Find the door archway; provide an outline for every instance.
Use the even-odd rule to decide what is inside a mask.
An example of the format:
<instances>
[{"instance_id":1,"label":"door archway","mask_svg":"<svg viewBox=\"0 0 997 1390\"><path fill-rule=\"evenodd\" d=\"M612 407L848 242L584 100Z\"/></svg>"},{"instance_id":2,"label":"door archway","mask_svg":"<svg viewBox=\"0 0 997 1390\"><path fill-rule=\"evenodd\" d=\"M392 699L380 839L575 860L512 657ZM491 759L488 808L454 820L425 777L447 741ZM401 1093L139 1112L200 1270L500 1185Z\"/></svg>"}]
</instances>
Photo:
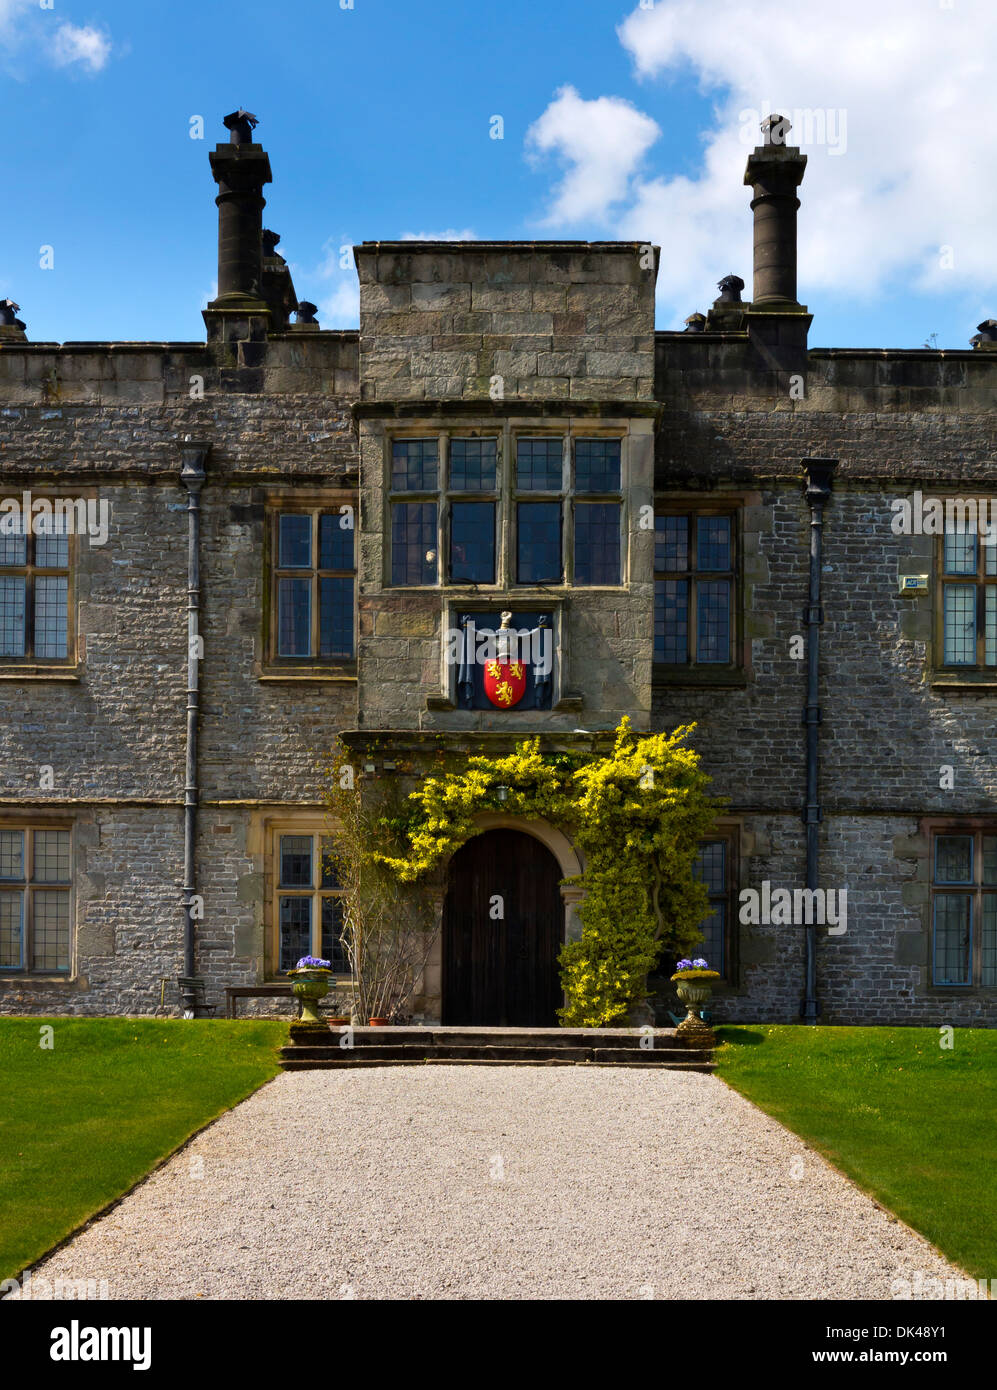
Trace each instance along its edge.
<instances>
[{"instance_id":1,"label":"door archway","mask_svg":"<svg viewBox=\"0 0 997 1390\"><path fill-rule=\"evenodd\" d=\"M484 831L457 849L450 863L443 915L442 1023L446 1025L555 1026L562 997L557 959L564 938L564 907L559 888L562 870L553 853L533 835L503 827Z\"/></svg>"}]
</instances>

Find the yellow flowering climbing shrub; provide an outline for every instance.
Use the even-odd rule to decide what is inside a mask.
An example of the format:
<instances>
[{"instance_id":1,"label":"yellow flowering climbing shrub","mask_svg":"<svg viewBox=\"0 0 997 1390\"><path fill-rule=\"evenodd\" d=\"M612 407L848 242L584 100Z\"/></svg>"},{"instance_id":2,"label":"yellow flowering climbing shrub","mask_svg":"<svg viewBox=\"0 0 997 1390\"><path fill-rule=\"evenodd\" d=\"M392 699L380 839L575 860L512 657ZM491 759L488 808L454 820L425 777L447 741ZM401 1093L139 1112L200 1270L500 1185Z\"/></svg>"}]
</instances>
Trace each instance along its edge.
<instances>
[{"instance_id":1,"label":"yellow flowering climbing shrub","mask_svg":"<svg viewBox=\"0 0 997 1390\"><path fill-rule=\"evenodd\" d=\"M486 811L546 820L565 830L583 856L580 939L567 942L559 956L567 1005L559 1012L565 1026L591 1026L619 1023L646 995L646 982L664 949L684 954L703 939L699 927L710 911L706 889L692 875L699 843L709 832L721 803L708 795L709 780L688 740L695 726L684 726L669 734L636 735L626 717L617 729L611 753L542 753L539 738L526 740L504 758L471 757L462 769L430 775L410 797L414 810L404 830L406 855L382 859L401 881L413 883L429 872L476 833L475 816Z\"/></svg>"}]
</instances>

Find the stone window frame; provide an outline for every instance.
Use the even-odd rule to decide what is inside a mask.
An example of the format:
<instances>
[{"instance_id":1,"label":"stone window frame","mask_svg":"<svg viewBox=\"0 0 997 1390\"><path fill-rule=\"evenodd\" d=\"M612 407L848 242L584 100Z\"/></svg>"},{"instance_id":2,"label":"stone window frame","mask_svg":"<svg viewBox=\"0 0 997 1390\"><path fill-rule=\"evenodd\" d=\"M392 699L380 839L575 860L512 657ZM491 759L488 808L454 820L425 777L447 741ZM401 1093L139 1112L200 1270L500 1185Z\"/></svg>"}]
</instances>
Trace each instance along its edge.
<instances>
[{"instance_id":1,"label":"stone window frame","mask_svg":"<svg viewBox=\"0 0 997 1390\"><path fill-rule=\"evenodd\" d=\"M34 623L33 580L39 575L67 576L67 609L66 656L50 658L37 657L29 650L22 656L0 656L0 680L56 680L77 679L80 667L82 642L78 640L77 613L77 577L79 561L79 536L74 531L67 536L67 565L56 567L34 565L34 547L38 537L29 536L25 564L20 566L4 566L0 571L3 576L25 576L28 580L26 587L26 629L31 632ZM42 490L32 489L31 495L34 500L61 498L68 494L63 490L49 488ZM75 488L72 493L73 497L88 500L96 498L96 490Z\"/></svg>"},{"instance_id":2,"label":"stone window frame","mask_svg":"<svg viewBox=\"0 0 997 1390\"><path fill-rule=\"evenodd\" d=\"M386 590L423 592L437 590L512 594L517 596L535 593L592 591L621 592L629 587L629 472L628 443L631 436L629 425L580 422L555 423L508 419L482 424L388 428L384 434L384 482L385 510L382 584ZM479 583L448 578L450 534L449 505L451 501L494 501L496 505L495 583ZM620 505L620 579L615 585L574 583L574 522L576 505L606 502ZM562 508L562 579L548 583L519 582L515 576L518 546L517 502L560 500ZM421 585L392 583L392 507L404 502L437 504L437 568L434 583ZM449 443L452 438L496 438L497 488L493 491L452 490L449 486ZM575 443L581 439L617 439L620 443L621 489L611 493L575 493ZM519 489L514 478L518 438L559 438L563 441L562 486L558 492ZM433 438L437 441L437 489L397 489L392 488L392 458L394 441Z\"/></svg>"},{"instance_id":3,"label":"stone window frame","mask_svg":"<svg viewBox=\"0 0 997 1390\"><path fill-rule=\"evenodd\" d=\"M960 685L997 687L997 664L987 665L985 661L985 621L980 623L980 606L987 588L997 590L997 558L994 562L994 573L986 574L987 556L997 556L997 549L983 545L981 536L976 535L976 573L972 576L946 575L944 550L946 536L942 534L934 538L934 571L932 579L932 624L933 628L931 684L956 687ZM945 662L944 594L947 585L972 588L976 595L977 621L976 646L976 662L963 664Z\"/></svg>"},{"instance_id":4,"label":"stone window frame","mask_svg":"<svg viewBox=\"0 0 997 1390\"><path fill-rule=\"evenodd\" d=\"M982 949L982 934L977 927L982 915L982 896L984 892L997 892L997 885L991 887L982 883L982 837L997 836L997 817L954 816L925 819L921 824L927 846L927 901L924 918L926 949L926 983L930 994L952 997L980 996L987 998L997 995L997 985L986 985L980 982ZM938 893L962 893L973 898L973 936L971 948L971 981L965 984L947 982L935 983L935 900ZM972 836L974 843L974 864L978 865L972 885L935 883L937 837L948 836Z\"/></svg>"},{"instance_id":5,"label":"stone window frame","mask_svg":"<svg viewBox=\"0 0 997 1390\"><path fill-rule=\"evenodd\" d=\"M319 868L321 852L321 841L335 838L335 827L331 826L328 817L314 814L303 816L285 815L267 819L264 828L264 976L267 983L285 983L288 975L280 970L280 911L279 900L281 896L311 896L313 901L311 954L319 955L321 940L321 897L326 896L343 896L344 889L322 889ZM317 855L313 847L313 878L318 885L309 890L282 887L280 883L280 848L282 836L310 836L320 847ZM332 980L337 984L348 985L353 978L348 970L333 974Z\"/></svg>"},{"instance_id":6,"label":"stone window frame","mask_svg":"<svg viewBox=\"0 0 997 1390\"><path fill-rule=\"evenodd\" d=\"M733 555L731 569L732 593L730 616L730 652L733 659L726 663L702 663L691 660L685 663L664 663L652 658L652 681L657 686L680 685L702 686L743 685L747 679L749 663L744 641L744 515L746 500L741 496L719 499L715 495L705 496L656 492L654 499L654 516L681 515L692 517L703 515L721 515L730 517ZM652 551L652 585L656 587L659 577L665 574L656 570ZM690 625L690 644L694 638L694 625Z\"/></svg>"},{"instance_id":7,"label":"stone window frame","mask_svg":"<svg viewBox=\"0 0 997 1390\"><path fill-rule=\"evenodd\" d=\"M271 489L266 492L264 511L264 549L262 591L262 643L263 660L257 674L260 681L286 683L325 681L355 681L357 676L358 615L360 540L358 491L354 488L289 488ZM313 548L317 543L317 516L322 513L340 514L345 505L353 508L354 552L353 657L349 659L282 657L277 655L278 531L280 513L310 513L313 517ZM313 604L313 633L318 629L318 606ZM310 573L316 577L319 572L317 564L311 567Z\"/></svg>"},{"instance_id":8,"label":"stone window frame","mask_svg":"<svg viewBox=\"0 0 997 1390\"><path fill-rule=\"evenodd\" d=\"M65 893L68 898L68 960L65 969L36 969L22 963L21 967L0 967L0 984L14 985L25 981L64 984L74 979L77 973L76 890L76 849L75 824L67 819L42 815L10 815L3 812L0 816L0 830L17 831L24 833L24 877L19 880L0 880L0 890L24 890L22 937L22 962L30 957L33 927L33 894L40 889ZM59 831L69 835L69 879L65 882L39 882L34 879L34 831Z\"/></svg>"}]
</instances>

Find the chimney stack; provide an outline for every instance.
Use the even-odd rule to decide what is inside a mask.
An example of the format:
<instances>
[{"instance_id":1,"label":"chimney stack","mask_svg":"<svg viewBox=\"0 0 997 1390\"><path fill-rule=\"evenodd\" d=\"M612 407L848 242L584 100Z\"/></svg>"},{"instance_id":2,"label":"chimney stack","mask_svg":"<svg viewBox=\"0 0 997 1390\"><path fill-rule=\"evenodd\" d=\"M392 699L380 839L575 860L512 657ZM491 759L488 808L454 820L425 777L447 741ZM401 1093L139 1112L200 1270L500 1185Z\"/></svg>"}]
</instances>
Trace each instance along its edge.
<instances>
[{"instance_id":1,"label":"chimney stack","mask_svg":"<svg viewBox=\"0 0 997 1390\"><path fill-rule=\"evenodd\" d=\"M25 323L16 316L20 306L11 299L7 298L0 301L0 341L22 342L26 341Z\"/></svg>"},{"instance_id":2,"label":"chimney stack","mask_svg":"<svg viewBox=\"0 0 997 1390\"><path fill-rule=\"evenodd\" d=\"M218 295L208 308L216 310L265 311L267 306L262 296L262 213L266 203L262 193L264 185L273 180L268 157L262 146L252 141L253 128L259 123L253 114L241 109L223 118L231 134L231 142L217 145L209 157L212 173L219 190L216 201L219 210L218 233Z\"/></svg>"},{"instance_id":3,"label":"chimney stack","mask_svg":"<svg viewBox=\"0 0 997 1390\"><path fill-rule=\"evenodd\" d=\"M751 206L754 215L753 308L772 312L802 310L797 298L797 212L800 206L797 190L803 179L807 158L798 148L786 145L785 140L791 126L786 118L773 114L761 123L764 144L755 148L748 158L744 181L754 191Z\"/></svg>"}]
</instances>

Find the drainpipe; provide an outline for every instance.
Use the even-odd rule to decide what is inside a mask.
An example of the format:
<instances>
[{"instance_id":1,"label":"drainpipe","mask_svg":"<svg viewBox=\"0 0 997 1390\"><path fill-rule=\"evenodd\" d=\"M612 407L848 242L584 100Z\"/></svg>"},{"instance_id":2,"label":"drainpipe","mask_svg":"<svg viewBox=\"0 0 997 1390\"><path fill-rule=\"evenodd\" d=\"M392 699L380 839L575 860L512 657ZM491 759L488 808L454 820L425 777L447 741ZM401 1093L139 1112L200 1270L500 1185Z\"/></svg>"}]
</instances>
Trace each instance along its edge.
<instances>
[{"instance_id":1,"label":"drainpipe","mask_svg":"<svg viewBox=\"0 0 997 1390\"><path fill-rule=\"evenodd\" d=\"M199 703L199 655L200 645L199 622L200 587L199 556L200 528L200 492L205 480L205 465L210 445L192 442L188 437L181 448L182 466L180 480L187 492L188 552L187 612L188 616L185 795L184 800L184 871L183 894L184 929L184 978L192 978L195 972L195 921L193 913L196 890L196 841L198 796L197 753ZM185 995L181 1000L185 1016L194 1017L194 995Z\"/></svg>"},{"instance_id":2,"label":"drainpipe","mask_svg":"<svg viewBox=\"0 0 997 1390\"><path fill-rule=\"evenodd\" d=\"M803 720L806 730L806 797L803 819L806 830L806 885L808 890L817 890L818 884L819 828L822 813L818 795L818 751L821 716L819 693L820 628L823 622L821 599L822 554L824 508L830 501L835 459L806 459L802 461L806 477L805 497L811 512L810 537L809 597L804 617L807 633L807 697ZM805 924L805 977L801 1016L805 1023L815 1025L820 1011L817 993L816 923Z\"/></svg>"}]
</instances>

